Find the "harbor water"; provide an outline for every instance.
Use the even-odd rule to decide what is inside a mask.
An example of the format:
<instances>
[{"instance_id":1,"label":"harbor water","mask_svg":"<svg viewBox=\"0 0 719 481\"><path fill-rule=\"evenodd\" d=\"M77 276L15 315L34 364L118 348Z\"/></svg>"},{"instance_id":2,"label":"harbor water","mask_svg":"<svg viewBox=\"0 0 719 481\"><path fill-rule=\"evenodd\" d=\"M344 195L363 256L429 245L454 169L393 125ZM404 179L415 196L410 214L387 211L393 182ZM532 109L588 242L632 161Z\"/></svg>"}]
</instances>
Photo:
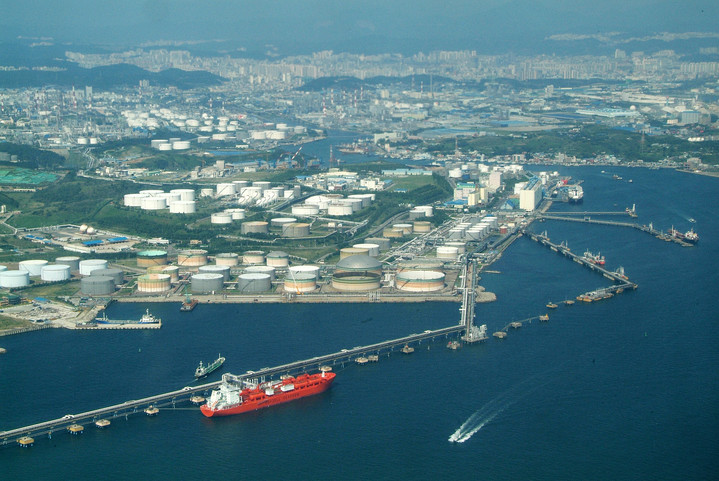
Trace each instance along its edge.
<instances>
[{"instance_id":1,"label":"harbor water","mask_svg":"<svg viewBox=\"0 0 719 481\"><path fill-rule=\"evenodd\" d=\"M481 278L480 284L497 295L497 302L477 305L477 324L486 323L491 334L513 321L549 313L549 322L534 321L509 331L507 338L449 351L446 340L420 344L410 356L398 352L367 365L336 365L336 383L325 393L255 413L214 419L205 418L188 403L150 417L141 414L114 419L106 430L88 426L82 436L56 432L51 439L37 437L34 448L0 447L0 471L3 479L242 479L259 476L283 480L332 479L354 480L421 479L563 480L586 479L637 480L716 479L719 474L719 324L718 320L719 179L666 170L597 167L557 168L561 173L585 180L583 205L554 204L553 210L615 211L637 204L638 222L685 231L692 227L701 235L697 247L684 248L635 229L557 221L536 222L531 228L538 233L545 230L553 242L565 241L574 253L601 252L611 270L621 266L639 288L599 302L564 305L558 302L609 284L609 280L526 238L519 238ZM460 314L456 303L338 305L334 304L223 305L201 304L193 312L179 313L179 304L123 304L110 305L110 318L139 318L147 307L163 321L162 329L142 331L74 331L49 329L0 338L7 353L0 357L0 431L191 385L196 363L226 356L226 364L206 380L218 380L221 372L239 373L458 323ZM554 311L544 307L550 301L560 304Z\"/></svg>"}]
</instances>

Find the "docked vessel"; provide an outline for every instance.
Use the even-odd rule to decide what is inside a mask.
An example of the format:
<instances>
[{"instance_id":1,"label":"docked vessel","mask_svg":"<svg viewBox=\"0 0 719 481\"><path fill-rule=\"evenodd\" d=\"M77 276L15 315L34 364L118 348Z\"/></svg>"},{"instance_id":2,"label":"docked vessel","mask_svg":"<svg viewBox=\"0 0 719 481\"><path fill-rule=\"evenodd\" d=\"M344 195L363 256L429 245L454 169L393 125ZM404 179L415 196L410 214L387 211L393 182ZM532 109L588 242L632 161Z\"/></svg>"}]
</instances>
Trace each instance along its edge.
<instances>
[{"instance_id":1,"label":"docked vessel","mask_svg":"<svg viewBox=\"0 0 719 481\"><path fill-rule=\"evenodd\" d=\"M583 188L578 184L576 185L572 185L568 187L568 201L571 203L583 203Z\"/></svg>"},{"instance_id":2,"label":"docked vessel","mask_svg":"<svg viewBox=\"0 0 719 481\"><path fill-rule=\"evenodd\" d=\"M699 237L697 233L691 228L688 232L682 233L676 229L672 225L672 228L668 230L669 235L680 240L694 244L698 242Z\"/></svg>"},{"instance_id":3,"label":"docked vessel","mask_svg":"<svg viewBox=\"0 0 719 481\"><path fill-rule=\"evenodd\" d=\"M189 300L185 300L182 304L180 308L181 313L182 312L187 312L191 311L196 307L199 302L197 299L193 299Z\"/></svg>"},{"instance_id":4,"label":"docked vessel","mask_svg":"<svg viewBox=\"0 0 719 481\"><path fill-rule=\"evenodd\" d=\"M584 254L583 258L588 261L594 264L602 266L605 265L605 257L603 256L599 253L595 255L590 251L586 250Z\"/></svg>"},{"instance_id":5,"label":"docked vessel","mask_svg":"<svg viewBox=\"0 0 719 481\"><path fill-rule=\"evenodd\" d=\"M208 402L200 407L202 414L208 417L234 415L261 409L323 392L330 387L336 375L329 370L332 368L322 368L321 373L309 374L303 374L296 377L290 376L285 376L279 381L260 382L245 380L242 385L227 382L223 382L218 389L213 391Z\"/></svg>"},{"instance_id":6,"label":"docked vessel","mask_svg":"<svg viewBox=\"0 0 719 481\"><path fill-rule=\"evenodd\" d=\"M208 375L216 370L222 366L225 361L224 357L218 355L217 359L211 363L207 365L203 365L203 361L200 361L199 365L196 369L195 374L195 378L199 379Z\"/></svg>"},{"instance_id":7,"label":"docked vessel","mask_svg":"<svg viewBox=\"0 0 719 481\"><path fill-rule=\"evenodd\" d=\"M161 319L156 317L149 312L149 308L144 315L138 320L117 320L109 319L104 311L102 315L94 319L93 323L99 327L114 328L128 327L147 328L159 328L161 325Z\"/></svg>"}]
</instances>

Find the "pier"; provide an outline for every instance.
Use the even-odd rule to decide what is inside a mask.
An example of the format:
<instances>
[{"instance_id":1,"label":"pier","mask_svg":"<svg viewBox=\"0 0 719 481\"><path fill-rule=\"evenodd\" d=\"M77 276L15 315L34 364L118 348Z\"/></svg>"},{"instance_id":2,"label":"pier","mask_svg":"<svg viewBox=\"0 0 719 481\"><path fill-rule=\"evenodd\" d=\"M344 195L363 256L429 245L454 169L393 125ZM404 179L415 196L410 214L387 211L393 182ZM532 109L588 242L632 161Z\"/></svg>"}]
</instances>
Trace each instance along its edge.
<instances>
[{"instance_id":1,"label":"pier","mask_svg":"<svg viewBox=\"0 0 719 481\"><path fill-rule=\"evenodd\" d=\"M53 434L65 432L72 426L82 426L86 424L107 425L106 420L142 413L155 415L157 411L151 408L186 409L176 405L190 403L190 397L210 391L224 382L240 383L245 380L263 380L279 374L297 374L322 367L353 362L357 357L369 357L390 356L392 352L412 352L411 346L441 338L445 339L466 332L462 337L463 342L472 343L487 339L485 325L477 328L474 324L474 303L477 269L474 261L468 260L462 270L462 285L463 299L459 324L442 328L415 333L402 337L364 346L359 346L320 356L271 367L267 367L237 375L227 373L223 375L222 380L194 386L187 386L180 389L143 398L124 402L81 413L66 415L60 418L46 421L6 431L0 433L0 445L5 446L16 444L23 446L31 446L28 440L38 436L46 436L51 439Z\"/></svg>"}]
</instances>

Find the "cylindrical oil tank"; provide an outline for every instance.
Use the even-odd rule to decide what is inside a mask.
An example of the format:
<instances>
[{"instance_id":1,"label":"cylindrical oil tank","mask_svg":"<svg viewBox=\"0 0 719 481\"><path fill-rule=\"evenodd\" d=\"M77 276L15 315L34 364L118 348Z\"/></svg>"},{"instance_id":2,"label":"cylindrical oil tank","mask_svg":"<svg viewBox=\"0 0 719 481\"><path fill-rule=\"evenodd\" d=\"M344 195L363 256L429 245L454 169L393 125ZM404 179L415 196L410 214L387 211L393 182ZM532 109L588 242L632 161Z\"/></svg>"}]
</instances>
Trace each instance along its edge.
<instances>
[{"instance_id":1,"label":"cylindrical oil tank","mask_svg":"<svg viewBox=\"0 0 719 481\"><path fill-rule=\"evenodd\" d=\"M432 224L428 221L414 221L413 224L413 232L418 233L426 233L430 232L432 228Z\"/></svg>"},{"instance_id":2,"label":"cylindrical oil tank","mask_svg":"<svg viewBox=\"0 0 719 481\"><path fill-rule=\"evenodd\" d=\"M194 214L196 211L196 203L194 200L188 201L184 200L180 200L169 203L169 209L170 213L185 214Z\"/></svg>"},{"instance_id":3,"label":"cylindrical oil tank","mask_svg":"<svg viewBox=\"0 0 719 481\"><path fill-rule=\"evenodd\" d=\"M145 268L152 266L159 265L164 265L168 264L167 252L163 250L147 250L138 252L137 257L137 266Z\"/></svg>"},{"instance_id":4,"label":"cylindrical oil tank","mask_svg":"<svg viewBox=\"0 0 719 481\"><path fill-rule=\"evenodd\" d=\"M123 198L123 205L130 207L141 207L141 201L145 198L150 196L147 194L134 193L130 194L125 194Z\"/></svg>"},{"instance_id":5,"label":"cylindrical oil tank","mask_svg":"<svg viewBox=\"0 0 719 481\"><path fill-rule=\"evenodd\" d=\"M104 296L113 294L115 291L115 284L112 278L104 276L89 276L81 279L80 287L81 291L84 295L95 296Z\"/></svg>"},{"instance_id":6,"label":"cylindrical oil tank","mask_svg":"<svg viewBox=\"0 0 719 481\"><path fill-rule=\"evenodd\" d=\"M335 272L346 272L362 274L367 273L373 273L381 276L381 263L374 258L364 255L354 255L344 258L337 262Z\"/></svg>"},{"instance_id":7,"label":"cylindrical oil tank","mask_svg":"<svg viewBox=\"0 0 719 481\"><path fill-rule=\"evenodd\" d=\"M8 267L4 265L0 265L0 272L3 272L9 270L6 268Z\"/></svg>"},{"instance_id":8,"label":"cylindrical oil tank","mask_svg":"<svg viewBox=\"0 0 719 481\"><path fill-rule=\"evenodd\" d=\"M71 274L70 267L66 265L56 265L47 265L42 268L41 273L41 280L45 282L56 282L69 280L71 278Z\"/></svg>"},{"instance_id":9,"label":"cylindrical oil tank","mask_svg":"<svg viewBox=\"0 0 719 481\"><path fill-rule=\"evenodd\" d=\"M361 202L361 208L367 207L371 204L372 200L372 199L369 195L365 194L350 194L352 195L348 195L348 199L359 199Z\"/></svg>"},{"instance_id":10,"label":"cylindrical oil tank","mask_svg":"<svg viewBox=\"0 0 719 481\"><path fill-rule=\"evenodd\" d=\"M42 268L49 264L47 260L33 259L35 260L28 260L20 261L18 266L20 271L27 271L31 277L40 276Z\"/></svg>"},{"instance_id":11,"label":"cylindrical oil tank","mask_svg":"<svg viewBox=\"0 0 719 481\"><path fill-rule=\"evenodd\" d=\"M254 181L252 184L253 187L259 187L262 191L270 189L271 185L271 182L267 181Z\"/></svg>"},{"instance_id":12,"label":"cylindrical oil tank","mask_svg":"<svg viewBox=\"0 0 719 481\"><path fill-rule=\"evenodd\" d=\"M163 190L155 189L145 189L147 190L142 190L138 193L143 194L149 196L156 196L156 195L164 193L164 191Z\"/></svg>"},{"instance_id":13,"label":"cylindrical oil tank","mask_svg":"<svg viewBox=\"0 0 719 481\"><path fill-rule=\"evenodd\" d=\"M388 228L384 228L382 233L383 237L388 238L400 238L404 236L404 229L391 227L386 227Z\"/></svg>"},{"instance_id":14,"label":"cylindrical oil tank","mask_svg":"<svg viewBox=\"0 0 719 481\"><path fill-rule=\"evenodd\" d=\"M268 274L260 273L245 273L238 276L237 289L242 294L252 294L266 292L271 289L271 279Z\"/></svg>"},{"instance_id":15,"label":"cylindrical oil tank","mask_svg":"<svg viewBox=\"0 0 719 481\"><path fill-rule=\"evenodd\" d=\"M402 223L400 224L394 224L391 228L397 229L401 229L404 235L407 235L412 234L413 230L413 224Z\"/></svg>"},{"instance_id":16,"label":"cylindrical oil tank","mask_svg":"<svg viewBox=\"0 0 719 481\"><path fill-rule=\"evenodd\" d=\"M207 265L199 267L198 272L202 274L222 274L223 278L223 282L229 281L230 277L230 266L212 265Z\"/></svg>"},{"instance_id":17,"label":"cylindrical oil tank","mask_svg":"<svg viewBox=\"0 0 719 481\"><path fill-rule=\"evenodd\" d=\"M344 259L351 256L358 255L369 255L369 249L363 248L351 247L347 247L349 248L344 248L340 249L340 259Z\"/></svg>"},{"instance_id":18,"label":"cylindrical oil tank","mask_svg":"<svg viewBox=\"0 0 719 481\"><path fill-rule=\"evenodd\" d=\"M391 240L387 238L379 237L371 237L365 239L365 243L375 244L378 245L381 251L389 250L391 246Z\"/></svg>"},{"instance_id":19,"label":"cylindrical oil tank","mask_svg":"<svg viewBox=\"0 0 719 481\"><path fill-rule=\"evenodd\" d=\"M327 209L328 216L349 216L353 214L353 210L351 205L341 204L330 204Z\"/></svg>"},{"instance_id":20,"label":"cylindrical oil tank","mask_svg":"<svg viewBox=\"0 0 719 481\"><path fill-rule=\"evenodd\" d=\"M294 273L295 275L300 274L312 274L316 280L319 278L320 269L318 266L308 265L302 265L300 266L293 266L289 267L288 271Z\"/></svg>"},{"instance_id":21,"label":"cylindrical oil tank","mask_svg":"<svg viewBox=\"0 0 719 481\"><path fill-rule=\"evenodd\" d=\"M458 251L457 247L449 246L438 246L436 251L437 258L441 259L452 260L457 260L458 256Z\"/></svg>"},{"instance_id":22,"label":"cylindrical oil tank","mask_svg":"<svg viewBox=\"0 0 719 481\"><path fill-rule=\"evenodd\" d=\"M170 279L171 283L177 283L179 280L179 266L170 265L168 266L163 266L163 267L160 273L165 274L170 276Z\"/></svg>"},{"instance_id":23,"label":"cylindrical oil tank","mask_svg":"<svg viewBox=\"0 0 719 481\"><path fill-rule=\"evenodd\" d=\"M289 223L291 224L284 225L282 229L282 236L291 238L306 237L310 235L310 224L306 223Z\"/></svg>"},{"instance_id":24,"label":"cylindrical oil tank","mask_svg":"<svg viewBox=\"0 0 719 481\"><path fill-rule=\"evenodd\" d=\"M215 260L216 265L221 266L227 266L231 267L239 265L239 255L236 253L221 253L216 255Z\"/></svg>"},{"instance_id":25,"label":"cylindrical oil tank","mask_svg":"<svg viewBox=\"0 0 719 481\"><path fill-rule=\"evenodd\" d=\"M211 224L222 225L227 225L232 223L232 215L224 212L219 213L211 213Z\"/></svg>"},{"instance_id":26,"label":"cylindrical oil tank","mask_svg":"<svg viewBox=\"0 0 719 481\"><path fill-rule=\"evenodd\" d=\"M66 265L70 267L71 272L75 272L79 271L80 258L75 256L63 256L55 258L55 263L59 265Z\"/></svg>"},{"instance_id":27,"label":"cylindrical oil tank","mask_svg":"<svg viewBox=\"0 0 719 481\"><path fill-rule=\"evenodd\" d=\"M342 199L338 201L339 204L346 205L350 205L352 208L353 212L356 212L362 209L363 205L363 200L359 198L345 198L347 199Z\"/></svg>"},{"instance_id":28,"label":"cylindrical oil tank","mask_svg":"<svg viewBox=\"0 0 719 481\"><path fill-rule=\"evenodd\" d=\"M236 188L235 184L231 183L221 183L216 185L216 197L226 196L230 196L236 194Z\"/></svg>"},{"instance_id":29,"label":"cylindrical oil tank","mask_svg":"<svg viewBox=\"0 0 719 481\"><path fill-rule=\"evenodd\" d=\"M378 244L370 243L361 243L359 244L355 244L352 246L353 248L366 250L368 255L372 257L377 257L380 252L380 247Z\"/></svg>"},{"instance_id":30,"label":"cylindrical oil tank","mask_svg":"<svg viewBox=\"0 0 719 481\"><path fill-rule=\"evenodd\" d=\"M186 150L190 149L190 141L186 141L180 140L182 141L176 141L172 143L172 149L175 150Z\"/></svg>"},{"instance_id":31,"label":"cylindrical oil tank","mask_svg":"<svg viewBox=\"0 0 719 481\"><path fill-rule=\"evenodd\" d=\"M225 209L225 211L224 212L231 215L233 221L245 219L246 213L245 209L237 208L231 208L229 209Z\"/></svg>"},{"instance_id":32,"label":"cylindrical oil tank","mask_svg":"<svg viewBox=\"0 0 719 481\"><path fill-rule=\"evenodd\" d=\"M363 274L350 272L335 272L332 279L332 287L340 291L355 292L364 292L379 289L381 282L381 275L368 272Z\"/></svg>"},{"instance_id":33,"label":"cylindrical oil tank","mask_svg":"<svg viewBox=\"0 0 719 481\"><path fill-rule=\"evenodd\" d=\"M281 217L279 218L274 218L270 220L270 225L273 230L283 231L283 227L292 223L296 223L297 219L290 217Z\"/></svg>"},{"instance_id":34,"label":"cylindrical oil tank","mask_svg":"<svg viewBox=\"0 0 719 481\"><path fill-rule=\"evenodd\" d=\"M451 242L446 242L444 246L455 247L457 248L457 252L460 256L466 252L466 246L465 242L453 241Z\"/></svg>"},{"instance_id":35,"label":"cylindrical oil tank","mask_svg":"<svg viewBox=\"0 0 719 481\"><path fill-rule=\"evenodd\" d=\"M311 205L306 204L302 205L296 205L292 207L292 214L299 216L307 216L318 215L320 210L318 205Z\"/></svg>"},{"instance_id":36,"label":"cylindrical oil tank","mask_svg":"<svg viewBox=\"0 0 719 481\"><path fill-rule=\"evenodd\" d=\"M13 288L24 287L28 286L30 282L29 278L29 274L27 271L15 270L7 270L0 272L0 287L7 288Z\"/></svg>"},{"instance_id":37,"label":"cylindrical oil tank","mask_svg":"<svg viewBox=\"0 0 719 481\"><path fill-rule=\"evenodd\" d=\"M305 293L314 291L317 286L316 281L316 277L311 273L304 272L294 273L290 271L285 278L284 283L284 289L286 292L297 293Z\"/></svg>"},{"instance_id":38,"label":"cylindrical oil tank","mask_svg":"<svg viewBox=\"0 0 719 481\"><path fill-rule=\"evenodd\" d=\"M195 199L195 191L192 189L173 189L169 192L180 194L180 200L183 201L194 201Z\"/></svg>"},{"instance_id":39,"label":"cylindrical oil tank","mask_svg":"<svg viewBox=\"0 0 719 481\"><path fill-rule=\"evenodd\" d=\"M85 276L89 276L93 270L100 269L104 269L108 268L108 264L107 260L101 259L87 259L79 262L79 271L81 275Z\"/></svg>"},{"instance_id":40,"label":"cylindrical oil tank","mask_svg":"<svg viewBox=\"0 0 719 481\"><path fill-rule=\"evenodd\" d=\"M398 272L396 276L396 287L401 290L411 292L430 292L440 290L444 288L445 274L441 272L433 271L411 270Z\"/></svg>"},{"instance_id":41,"label":"cylindrical oil tank","mask_svg":"<svg viewBox=\"0 0 719 481\"><path fill-rule=\"evenodd\" d=\"M154 273L150 274L144 274L139 276L137 282L137 288L138 292L151 293L158 293L168 291L171 287L171 280L169 275L165 274L157 274Z\"/></svg>"},{"instance_id":42,"label":"cylindrical oil tank","mask_svg":"<svg viewBox=\"0 0 719 481\"><path fill-rule=\"evenodd\" d=\"M207 251L200 249L188 249L178 253L178 258L177 262L180 267L190 268L202 266L207 264Z\"/></svg>"},{"instance_id":43,"label":"cylindrical oil tank","mask_svg":"<svg viewBox=\"0 0 719 481\"><path fill-rule=\"evenodd\" d=\"M255 233L262 234L266 234L269 232L268 227L268 223L264 221L251 221L242 223L241 228L241 233L244 234Z\"/></svg>"},{"instance_id":44,"label":"cylindrical oil tank","mask_svg":"<svg viewBox=\"0 0 719 481\"><path fill-rule=\"evenodd\" d=\"M262 251L246 251L243 255L243 264L248 265L258 265L265 264L265 253Z\"/></svg>"},{"instance_id":45,"label":"cylindrical oil tank","mask_svg":"<svg viewBox=\"0 0 719 481\"><path fill-rule=\"evenodd\" d=\"M414 258L416 259L402 261L398 266L398 272L409 270L417 270L436 271L440 272L445 262L440 259L424 258Z\"/></svg>"},{"instance_id":46,"label":"cylindrical oil tank","mask_svg":"<svg viewBox=\"0 0 719 481\"><path fill-rule=\"evenodd\" d=\"M417 206L413 209L424 212L424 216L427 217L432 217L433 215L433 206L423 205L425 206Z\"/></svg>"},{"instance_id":47,"label":"cylindrical oil tank","mask_svg":"<svg viewBox=\"0 0 719 481\"><path fill-rule=\"evenodd\" d=\"M213 197L214 195L214 190L210 188L202 188L200 191L200 197Z\"/></svg>"},{"instance_id":48,"label":"cylindrical oil tank","mask_svg":"<svg viewBox=\"0 0 719 481\"><path fill-rule=\"evenodd\" d=\"M144 210L161 210L167 208L167 200L162 197L156 197L152 196L150 197L146 197L141 199L141 203L140 207Z\"/></svg>"},{"instance_id":49,"label":"cylindrical oil tank","mask_svg":"<svg viewBox=\"0 0 719 481\"><path fill-rule=\"evenodd\" d=\"M267 254L266 258L266 262L267 266L277 267L281 268L288 267L289 263L289 257L288 253L281 251L272 251Z\"/></svg>"},{"instance_id":50,"label":"cylindrical oil tank","mask_svg":"<svg viewBox=\"0 0 719 481\"><path fill-rule=\"evenodd\" d=\"M275 267L259 265L249 266L249 267L245 268L243 273L260 273L270 275L272 281L274 281L276 277L276 271Z\"/></svg>"},{"instance_id":51,"label":"cylindrical oil tank","mask_svg":"<svg viewBox=\"0 0 719 481\"><path fill-rule=\"evenodd\" d=\"M121 269L115 268L109 268L107 269L100 269L92 271L91 276L92 277L100 276L111 277L116 286L121 285L124 281L124 273Z\"/></svg>"},{"instance_id":52,"label":"cylindrical oil tank","mask_svg":"<svg viewBox=\"0 0 719 481\"><path fill-rule=\"evenodd\" d=\"M167 193L159 194L158 197L166 198L165 199L168 206L172 203L180 201L182 196L178 193L169 192Z\"/></svg>"}]
</instances>

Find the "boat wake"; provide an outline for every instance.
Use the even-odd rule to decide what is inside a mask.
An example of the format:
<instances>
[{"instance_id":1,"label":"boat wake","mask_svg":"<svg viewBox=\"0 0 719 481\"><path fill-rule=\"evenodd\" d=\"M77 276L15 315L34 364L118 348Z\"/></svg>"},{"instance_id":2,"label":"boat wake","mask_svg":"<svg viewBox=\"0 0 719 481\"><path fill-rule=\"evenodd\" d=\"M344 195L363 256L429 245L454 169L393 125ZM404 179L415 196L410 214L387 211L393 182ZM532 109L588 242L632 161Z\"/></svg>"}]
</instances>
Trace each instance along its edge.
<instances>
[{"instance_id":1,"label":"boat wake","mask_svg":"<svg viewBox=\"0 0 719 481\"><path fill-rule=\"evenodd\" d=\"M513 403L509 403L495 410L487 407L491 402L484 407L473 414L449 437L448 441L455 443L463 443L468 440L505 409Z\"/></svg>"}]
</instances>

